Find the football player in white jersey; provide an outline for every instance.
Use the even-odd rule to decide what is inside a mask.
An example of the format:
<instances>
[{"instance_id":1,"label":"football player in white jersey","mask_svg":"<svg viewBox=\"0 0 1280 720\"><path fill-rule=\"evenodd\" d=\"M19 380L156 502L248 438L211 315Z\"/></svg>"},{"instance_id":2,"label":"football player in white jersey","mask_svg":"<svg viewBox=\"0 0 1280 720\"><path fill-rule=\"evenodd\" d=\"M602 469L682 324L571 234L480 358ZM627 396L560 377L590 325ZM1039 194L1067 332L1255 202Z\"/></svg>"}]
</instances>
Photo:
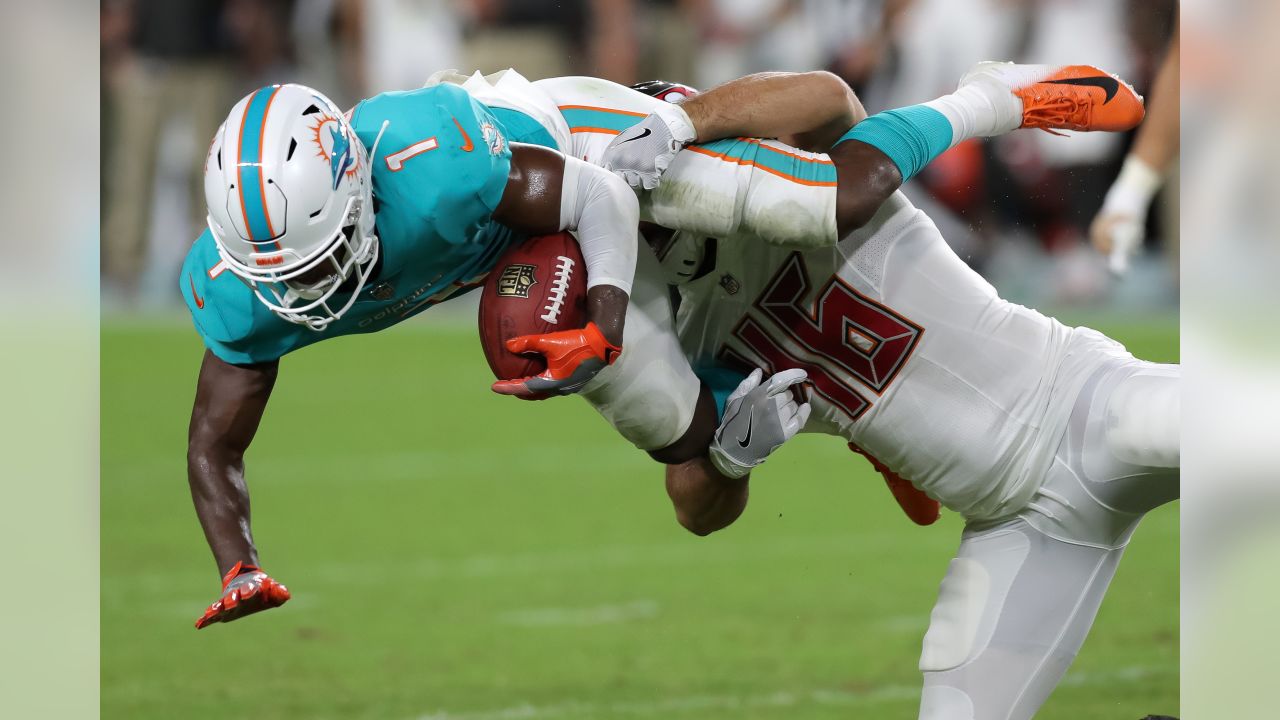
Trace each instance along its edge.
<instances>
[{"instance_id":1,"label":"football player in white jersey","mask_svg":"<svg viewBox=\"0 0 1280 720\"><path fill-rule=\"evenodd\" d=\"M746 507L746 474L799 428L839 436L968 521L956 555L943 582L919 663L924 676L921 719L1031 718L1056 686L1082 644L1133 530L1146 512L1178 496L1178 367L1138 361L1117 343L1088 328L1073 328L1005 300L951 251L930 219L895 192L863 226L835 244L800 250L749 243L741 234L715 240L681 232L657 244L667 252L667 272L642 251L627 327L627 352L581 393L630 440L650 451L676 436L684 443L705 414L709 386L720 397L734 386L722 378L756 369L715 413L721 417L705 455L667 465L667 486L681 523L700 535L725 527ZM613 150L663 121L659 110L637 131L618 133L606 150L600 137L575 149L601 158L630 181L661 183L661 161L621 156ZM752 105L752 97L713 92L701 96L700 105L726 113ZM805 378L805 406L782 401L784 387ZM672 322L663 284L673 277L679 280L679 304ZM558 105L574 105L571 92L557 96ZM762 385L760 368L774 376ZM677 170L685 153L668 163ZM763 132L747 123L743 133Z\"/></svg>"}]
</instances>

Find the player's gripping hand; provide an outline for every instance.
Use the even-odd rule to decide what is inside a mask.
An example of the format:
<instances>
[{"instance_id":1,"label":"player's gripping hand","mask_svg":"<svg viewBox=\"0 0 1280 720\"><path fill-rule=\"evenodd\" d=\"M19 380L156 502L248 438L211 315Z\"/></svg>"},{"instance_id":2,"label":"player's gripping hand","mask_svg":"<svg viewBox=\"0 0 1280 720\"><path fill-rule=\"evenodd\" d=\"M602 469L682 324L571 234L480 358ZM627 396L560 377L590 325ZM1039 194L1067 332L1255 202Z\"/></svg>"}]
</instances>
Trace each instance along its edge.
<instances>
[{"instance_id":1,"label":"player's gripping hand","mask_svg":"<svg viewBox=\"0 0 1280 720\"><path fill-rule=\"evenodd\" d=\"M727 399L723 419L709 448L710 459L720 473L730 478L741 478L763 463L772 452L797 434L806 423L811 411L810 403L798 404L789 388L807 379L807 373L801 369L792 369L775 374L762 384L763 372L756 368Z\"/></svg>"},{"instance_id":2,"label":"player's gripping hand","mask_svg":"<svg viewBox=\"0 0 1280 720\"><path fill-rule=\"evenodd\" d=\"M290 594L286 587L255 566L237 562L223 578L223 588L221 597L211 605L195 623L196 630L214 623L229 622L250 614L280 606L290 599Z\"/></svg>"},{"instance_id":3,"label":"player's gripping hand","mask_svg":"<svg viewBox=\"0 0 1280 720\"><path fill-rule=\"evenodd\" d=\"M622 177L632 188L650 190L658 186L662 174L669 166L677 152L696 139L696 131L687 114L677 104L665 103L639 123L621 132L607 147L602 157L602 166Z\"/></svg>"},{"instance_id":4,"label":"player's gripping hand","mask_svg":"<svg viewBox=\"0 0 1280 720\"><path fill-rule=\"evenodd\" d=\"M608 342L595 322L589 322L584 328L537 335L520 336L506 341L507 350L519 354L537 353L545 357L548 369L537 375L520 379L496 381L491 387L494 392L530 400L539 400L555 395L565 395L577 392L605 367L613 363L623 349Z\"/></svg>"}]
</instances>

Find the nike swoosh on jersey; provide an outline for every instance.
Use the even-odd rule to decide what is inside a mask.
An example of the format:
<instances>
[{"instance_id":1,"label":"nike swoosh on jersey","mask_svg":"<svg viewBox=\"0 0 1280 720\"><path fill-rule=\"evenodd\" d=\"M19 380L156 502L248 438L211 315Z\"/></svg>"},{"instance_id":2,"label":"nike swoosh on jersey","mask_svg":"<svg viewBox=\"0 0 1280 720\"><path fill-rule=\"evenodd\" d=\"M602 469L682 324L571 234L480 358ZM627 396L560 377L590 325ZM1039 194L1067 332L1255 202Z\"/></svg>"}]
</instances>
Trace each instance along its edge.
<instances>
[{"instance_id":1,"label":"nike swoosh on jersey","mask_svg":"<svg viewBox=\"0 0 1280 720\"><path fill-rule=\"evenodd\" d=\"M748 419L748 425L745 437L738 440L739 447L746 448L749 446L752 436L754 416L753 414L749 414Z\"/></svg>"},{"instance_id":2,"label":"nike swoosh on jersey","mask_svg":"<svg viewBox=\"0 0 1280 720\"><path fill-rule=\"evenodd\" d=\"M464 152L471 152L474 148L472 140L468 134L463 128L460 123L456 118L452 118L456 126L463 138L464 143L461 149Z\"/></svg>"},{"instance_id":3,"label":"nike swoosh on jersey","mask_svg":"<svg viewBox=\"0 0 1280 720\"><path fill-rule=\"evenodd\" d=\"M652 130L649 128L645 128L643 133L627 139L618 144L623 144L627 142L641 139L648 136L648 135L652 134Z\"/></svg>"},{"instance_id":4,"label":"nike swoosh on jersey","mask_svg":"<svg viewBox=\"0 0 1280 720\"><path fill-rule=\"evenodd\" d=\"M203 309L205 304L204 299L198 295L194 282L193 276L189 273L189 282L192 295L198 309Z\"/></svg>"},{"instance_id":5,"label":"nike swoosh on jersey","mask_svg":"<svg viewBox=\"0 0 1280 720\"><path fill-rule=\"evenodd\" d=\"M1118 92L1119 88L1119 82L1114 78L1107 76L1094 76L1096 77L1076 78L1058 80L1046 81L1047 84L1058 84L1101 88L1107 93L1103 104L1110 102Z\"/></svg>"}]
</instances>

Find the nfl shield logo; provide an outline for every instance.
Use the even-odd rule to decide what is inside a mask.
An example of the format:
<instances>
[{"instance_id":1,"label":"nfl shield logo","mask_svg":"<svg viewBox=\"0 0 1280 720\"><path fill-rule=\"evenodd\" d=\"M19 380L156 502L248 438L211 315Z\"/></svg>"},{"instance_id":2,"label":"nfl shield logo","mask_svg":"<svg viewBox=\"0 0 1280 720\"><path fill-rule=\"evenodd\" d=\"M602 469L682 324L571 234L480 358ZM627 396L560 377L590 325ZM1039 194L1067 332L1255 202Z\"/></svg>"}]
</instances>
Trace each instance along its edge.
<instances>
[{"instance_id":1,"label":"nfl shield logo","mask_svg":"<svg viewBox=\"0 0 1280 720\"><path fill-rule=\"evenodd\" d=\"M372 288L371 294L374 299L381 301L385 301L391 299L394 295L394 288L389 282L383 282Z\"/></svg>"},{"instance_id":2,"label":"nfl shield logo","mask_svg":"<svg viewBox=\"0 0 1280 720\"><path fill-rule=\"evenodd\" d=\"M535 276L536 266L528 264L512 264L505 267L497 283L497 296L528 298L531 286L537 283Z\"/></svg>"}]
</instances>

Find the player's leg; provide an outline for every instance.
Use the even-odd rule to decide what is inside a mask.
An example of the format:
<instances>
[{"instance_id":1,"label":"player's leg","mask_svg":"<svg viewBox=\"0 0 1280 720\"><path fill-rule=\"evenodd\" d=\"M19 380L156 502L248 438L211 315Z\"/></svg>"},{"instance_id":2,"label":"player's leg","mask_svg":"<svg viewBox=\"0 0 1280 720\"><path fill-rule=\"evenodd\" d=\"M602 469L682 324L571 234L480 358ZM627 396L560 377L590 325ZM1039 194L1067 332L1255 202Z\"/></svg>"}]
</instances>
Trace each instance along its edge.
<instances>
[{"instance_id":1,"label":"player's leg","mask_svg":"<svg viewBox=\"0 0 1280 720\"><path fill-rule=\"evenodd\" d=\"M1019 128L1090 130L1128 130L1143 119L1142 99L1126 83L1089 65L1061 67L1002 63L980 63L963 77L956 92L919 105L890 110L869 117L842 136L830 153L841 179L836 219L840 236L865 224L889 195L945 151L968 139L1001 135Z\"/></svg>"},{"instance_id":2,"label":"player's leg","mask_svg":"<svg viewBox=\"0 0 1280 720\"><path fill-rule=\"evenodd\" d=\"M967 530L943 581L923 645L920 668L924 676L919 717L923 720L1025 720L1032 718L1068 669L1088 633L1124 549L1062 542L1037 530L1021 518L992 527Z\"/></svg>"},{"instance_id":3,"label":"player's leg","mask_svg":"<svg viewBox=\"0 0 1280 720\"><path fill-rule=\"evenodd\" d=\"M1015 520L968 528L942 586L921 657L924 685L920 717L935 720L989 718L996 720L1031 718L1062 678L1083 643L1127 543L1143 514L1177 496L1178 472L1176 466L1177 368L1127 359L1110 363L1095 373L1080 392L1064 438L1044 485ZM1116 435L1115 430L1142 421L1156 426L1134 442L1132 430ZM1157 415L1172 417L1172 422L1156 421Z\"/></svg>"}]
</instances>

